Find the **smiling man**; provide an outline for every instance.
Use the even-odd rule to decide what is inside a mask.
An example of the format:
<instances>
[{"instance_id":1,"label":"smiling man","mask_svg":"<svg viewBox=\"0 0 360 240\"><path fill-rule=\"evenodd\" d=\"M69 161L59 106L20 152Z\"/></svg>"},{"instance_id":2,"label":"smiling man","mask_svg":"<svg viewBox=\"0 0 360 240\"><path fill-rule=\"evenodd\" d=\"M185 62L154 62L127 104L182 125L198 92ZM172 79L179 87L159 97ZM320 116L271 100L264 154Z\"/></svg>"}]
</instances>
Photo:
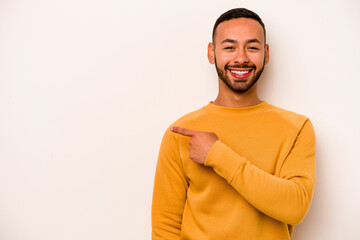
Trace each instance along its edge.
<instances>
[{"instance_id":1,"label":"smiling man","mask_svg":"<svg viewBox=\"0 0 360 240\"><path fill-rule=\"evenodd\" d=\"M237 8L229 11L220 16L214 25L212 42L208 46L208 59L211 64L215 64L219 81L219 92L217 98L202 108L186 115L179 119L165 132L160 149L155 179L152 212L152 240L186 239L191 240L271 240L291 239L293 226L301 222L309 209L315 184L315 136L311 122L304 116L278 108L259 99L257 92L257 83L269 59L269 47L266 43L266 33L264 24L258 15L244 8Z\"/></svg>"}]
</instances>

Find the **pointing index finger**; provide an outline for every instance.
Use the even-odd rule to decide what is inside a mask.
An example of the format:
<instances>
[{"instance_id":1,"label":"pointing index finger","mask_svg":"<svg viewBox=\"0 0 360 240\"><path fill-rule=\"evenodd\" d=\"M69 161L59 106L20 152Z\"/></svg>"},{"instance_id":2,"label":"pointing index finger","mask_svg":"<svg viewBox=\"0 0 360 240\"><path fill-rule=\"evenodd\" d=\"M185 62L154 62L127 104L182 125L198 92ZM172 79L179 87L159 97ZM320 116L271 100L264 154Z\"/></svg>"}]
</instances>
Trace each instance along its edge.
<instances>
[{"instance_id":1,"label":"pointing index finger","mask_svg":"<svg viewBox=\"0 0 360 240\"><path fill-rule=\"evenodd\" d=\"M172 126L170 129L172 132L180 134L184 136L192 137L194 135L195 131L190 129L180 127Z\"/></svg>"}]
</instances>

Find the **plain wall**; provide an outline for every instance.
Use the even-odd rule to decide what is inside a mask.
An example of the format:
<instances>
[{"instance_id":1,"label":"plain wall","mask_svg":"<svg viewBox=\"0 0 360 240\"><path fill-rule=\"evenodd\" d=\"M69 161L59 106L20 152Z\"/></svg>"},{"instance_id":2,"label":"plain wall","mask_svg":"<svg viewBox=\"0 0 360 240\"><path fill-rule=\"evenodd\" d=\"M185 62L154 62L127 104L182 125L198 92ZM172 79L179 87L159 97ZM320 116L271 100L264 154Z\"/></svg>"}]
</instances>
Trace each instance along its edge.
<instances>
[{"instance_id":1,"label":"plain wall","mask_svg":"<svg viewBox=\"0 0 360 240\"><path fill-rule=\"evenodd\" d=\"M207 44L211 39L212 26L220 14L234 7L246 7L258 13L266 24L270 49L270 60L260 81L260 97L274 105L306 115L313 121L317 137L317 184L312 206L303 223L295 227L294 239L310 240L360 239L360 173L360 113L359 80L360 60L360 2L355 0L290 1L286 0L267 1L151 0L120 1L116 0L67 0L59 1L37 0L0 0L0 240L79 240L150 239L152 189L158 151L163 133L170 124L184 114L199 108L216 98L217 90L217 76L213 65L208 64L206 53Z\"/></svg>"}]
</instances>

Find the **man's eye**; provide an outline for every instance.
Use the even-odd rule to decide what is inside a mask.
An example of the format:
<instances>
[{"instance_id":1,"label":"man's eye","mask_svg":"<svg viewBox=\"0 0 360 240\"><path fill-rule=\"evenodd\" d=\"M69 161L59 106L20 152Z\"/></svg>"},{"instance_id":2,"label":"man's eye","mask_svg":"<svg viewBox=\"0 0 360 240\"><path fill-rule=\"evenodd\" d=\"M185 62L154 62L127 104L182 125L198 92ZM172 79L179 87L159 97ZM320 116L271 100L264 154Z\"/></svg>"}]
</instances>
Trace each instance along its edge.
<instances>
[{"instance_id":1,"label":"man's eye","mask_svg":"<svg viewBox=\"0 0 360 240\"><path fill-rule=\"evenodd\" d=\"M258 48L253 46L249 47L250 50L258 50Z\"/></svg>"},{"instance_id":2,"label":"man's eye","mask_svg":"<svg viewBox=\"0 0 360 240\"><path fill-rule=\"evenodd\" d=\"M233 47L229 46L224 48L225 49L230 49L230 50L235 48Z\"/></svg>"}]
</instances>

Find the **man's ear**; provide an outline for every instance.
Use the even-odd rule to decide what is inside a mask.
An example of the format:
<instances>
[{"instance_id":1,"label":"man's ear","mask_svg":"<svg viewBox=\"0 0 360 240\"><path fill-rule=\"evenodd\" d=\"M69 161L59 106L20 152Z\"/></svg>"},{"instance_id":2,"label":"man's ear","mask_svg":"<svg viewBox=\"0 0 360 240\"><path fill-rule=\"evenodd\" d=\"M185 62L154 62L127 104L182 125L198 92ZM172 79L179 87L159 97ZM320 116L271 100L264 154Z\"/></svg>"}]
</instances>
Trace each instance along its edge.
<instances>
[{"instance_id":1,"label":"man's ear","mask_svg":"<svg viewBox=\"0 0 360 240\"><path fill-rule=\"evenodd\" d=\"M270 45L266 44L265 49L265 66L269 61L269 46Z\"/></svg>"},{"instance_id":2,"label":"man's ear","mask_svg":"<svg viewBox=\"0 0 360 240\"><path fill-rule=\"evenodd\" d=\"M215 62L215 48L214 44L210 42L208 45L208 59L211 64L214 64Z\"/></svg>"}]
</instances>

